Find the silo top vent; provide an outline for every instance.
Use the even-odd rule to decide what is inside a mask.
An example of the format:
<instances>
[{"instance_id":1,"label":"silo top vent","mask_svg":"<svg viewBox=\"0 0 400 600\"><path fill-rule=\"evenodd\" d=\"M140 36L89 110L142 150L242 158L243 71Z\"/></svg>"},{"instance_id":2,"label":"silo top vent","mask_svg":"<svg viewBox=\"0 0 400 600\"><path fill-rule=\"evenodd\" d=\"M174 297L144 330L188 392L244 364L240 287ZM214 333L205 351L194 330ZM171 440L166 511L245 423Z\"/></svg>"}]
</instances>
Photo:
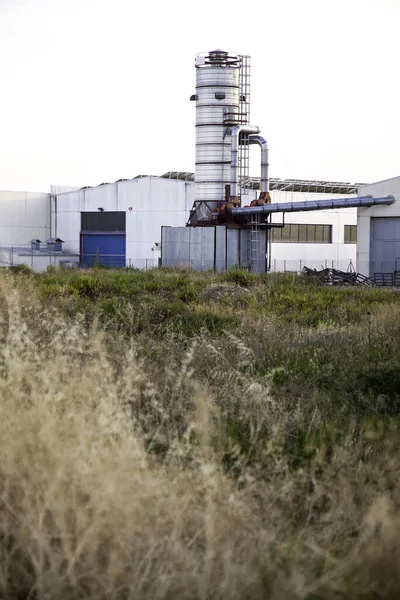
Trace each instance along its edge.
<instances>
[{"instance_id":1,"label":"silo top vent","mask_svg":"<svg viewBox=\"0 0 400 600\"><path fill-rule=\"evenodd\" d=\"M217 66L226 66L235 67L239 66L240 60L240 56L235 53L231 53L218 49L207 53L202 53L197 55L195 63L196 67Z\"/></svg>"},{"instance_id":2,"label":"silo top vent","mask_svg":"<svg viewBox=\"0 0 400 600\"><path fill-rule=\"evenodd\" d=\"M212 62L225 62L228 56L228 52L223 51L219 49L213 51L211 51L208 56L211 63Z\"/></svg>"}]
</instances>

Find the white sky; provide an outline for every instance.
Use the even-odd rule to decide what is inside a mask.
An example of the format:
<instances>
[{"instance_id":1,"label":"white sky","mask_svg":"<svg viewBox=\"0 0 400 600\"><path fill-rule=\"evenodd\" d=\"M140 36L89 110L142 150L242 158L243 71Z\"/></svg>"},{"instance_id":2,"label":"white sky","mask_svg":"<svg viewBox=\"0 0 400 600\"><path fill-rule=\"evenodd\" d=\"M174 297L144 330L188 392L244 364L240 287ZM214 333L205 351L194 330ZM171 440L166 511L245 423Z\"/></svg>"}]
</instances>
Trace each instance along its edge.
<instances>
[{"instance_id":1,"label":"white sky","mask_svg":"<svg viewBox=\"0 0 400 600\"><path fill-rule=\"evenodd\" d=\"M255 0L223 2L170 0L0 0L0 189L48 190L51 183L62 185L92 185L140 174L161 174L169 170L193 171L195 104L188 100L195 87L194 54L219 48L252 55L252 124L259 125L270 146L270 176L369 182L400 175L400 64L400 0ZM252 165L252 174L258 174L258 155Z\"/></svg>"}]
</instances>

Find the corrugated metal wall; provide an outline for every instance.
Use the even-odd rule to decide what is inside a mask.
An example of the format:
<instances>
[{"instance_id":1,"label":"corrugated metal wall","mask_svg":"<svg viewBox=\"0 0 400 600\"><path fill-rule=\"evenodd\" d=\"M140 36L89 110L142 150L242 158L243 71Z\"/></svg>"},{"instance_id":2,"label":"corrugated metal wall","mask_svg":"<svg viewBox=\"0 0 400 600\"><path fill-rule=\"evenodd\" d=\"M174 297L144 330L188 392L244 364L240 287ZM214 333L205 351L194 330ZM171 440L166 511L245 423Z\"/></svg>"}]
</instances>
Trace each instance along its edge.
<instances>
[{"instance_id":1,"label":"corrugated metal wall","mask_svg":"<svg viewBox=\"0 0 400 600\"><path fill-rule=\"evenodd\" d=\"M162 249L162 266L189 266L199 271L214 270L221 272L234 267L248 267L248 260L247 243L248 231L217 226L218 227L163 227L161 239ZM265 252L261 258L259 268L261 272L265 272L266 259ZM265 248L266 231L260 231L261 247Z\"/></svg>"}]
</instances>

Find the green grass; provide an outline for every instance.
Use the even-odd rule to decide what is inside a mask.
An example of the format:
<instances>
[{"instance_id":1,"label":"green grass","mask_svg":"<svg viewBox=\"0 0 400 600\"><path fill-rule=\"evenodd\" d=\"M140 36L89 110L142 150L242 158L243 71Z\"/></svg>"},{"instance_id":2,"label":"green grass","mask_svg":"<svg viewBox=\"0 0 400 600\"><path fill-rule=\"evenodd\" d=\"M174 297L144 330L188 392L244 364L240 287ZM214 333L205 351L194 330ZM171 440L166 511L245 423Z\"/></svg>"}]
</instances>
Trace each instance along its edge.
<instances>
[{"instance_id":1,"label":"green grass","mask_svg":"<svg viewBox=\"0 0 400 600\"><path fill-rule=\"evenodd\" d=\"M86 271L51 269L44 273L12 272L0 281L0 393L2 404L0 517L4 524L0 540L0 586L0 597L18 600L23 597L104 598L218 599L267 598L391 600L399 596L400 489L398 479L400 440L400 296L396 290L328 288L308 279L286 274L255 275L239 269L222 274L163 269L149 271L94 269Z\"/></svg>"},{"instance_id":2,"label":"green grass","mask_svg":"<svg viewBox=\"0 0 400 600\"><path fill-rule=\"evenodd\" d=\"M141 271L132 269L120 270L94 269L83 273L78 270L60 271L49 269L46 273L34 276L41 294L54 300L67 297L92 301L103 300L112 297L120 302L132 304L137 300L156 304L160 300L171 307L171 316L175 315L174 303L178 302L180 309L204 303L201 298L201 292L210 285L229 285L228 293L217 305L237 310L241 308L253 316L274 315L289 323L294 323L302 326L333 325L347 325L365 320L370 312L378 306L398 303L398 293L383 289L371 289L351 288L339 289L326 287L304 277L281 274L258 276L242 270L233 270L225 274L219 275L180 270L164 269ZM246 295L240 295L239 307L237 306L238 294L230 294L232 285L236 286L239 292L244 288L250 292Z\"/></svg>"},{"instance_id":3,"label":"green grass","mask_svg":"<svg viewBox=\"0 0 400 600\"><path fill-rule=\"evenodd\" d=\"M234 270L221 275L180 270L163 269L147 271L94 269L83 273L77 270L62 271L50 270L34 277L35 286L44 300L72 315L80 311L90 323L97 317L106 331L141 338L142 352L162 362L164 355L178 361L192 339L219 341L222 349L227 346L227 335L233 334L246 346L250 358L243 363L237 360L237 349L221 350L219 359L228 372L233 368L250 375L262 383L267 381L272 394L277 394L290 409L299 402L319 407L322 402L326 414L368 414L373 413L396 414L399 406L400 341L396 316L400 306L399 292L385 289L330 288L303 277L281 274L257 276L242 270ZM201 378L208 381L210 369L206 369Z\"/></svg>"}]
</instances>

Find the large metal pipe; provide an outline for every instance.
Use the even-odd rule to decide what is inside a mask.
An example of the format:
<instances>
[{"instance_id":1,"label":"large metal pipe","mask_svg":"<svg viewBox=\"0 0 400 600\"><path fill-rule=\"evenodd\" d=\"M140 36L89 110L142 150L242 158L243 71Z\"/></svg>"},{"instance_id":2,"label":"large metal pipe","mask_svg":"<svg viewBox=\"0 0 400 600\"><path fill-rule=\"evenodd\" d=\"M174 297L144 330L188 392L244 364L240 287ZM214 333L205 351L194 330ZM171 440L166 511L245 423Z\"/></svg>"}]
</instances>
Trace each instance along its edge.
<instances>
[{"instance_id":1,"label":"large metal pipe","mask_svg":"<svg viewBox=\"0 0 400 600\"><path fill-rule=\"evenodd\" d=\"M243 124L234 126L231 132L231 197L238 197L238 161L239 141L239 137L241 133L250 134L260 134L260 128L256 126L245 125L241 125Z\"/></svg>"},{"instance_id":2,"label":"large metal pipe","mask_svg":"<svg viewBox=\"0 0 400 600\"><path fill-rule=\"evenodd\" d=\"M280 212L284 213L289 212L312 211L328 209L354 208L359 207L368 207L376 205L389 205L395 203L395 198L392 196L374 198L371 196L363 196L365 197L345 198L322 200L314 200L284 203L266 204L261 206L232 208L232 214L248 216L256 214L267 214Z\"/></svg>"},{"instance_id":3,"label":"large metal pipe","mask_svg":"<svg viewBox=\"0 0 400 600\"><path fill-rule=\"evenodd\" d=\"M258 144L261 149L261 171L260 188L261 194L269 192L269 184L268 169L269 165L268 158L268 147L267 142L262 136L258 135L250 135L248 139L249 139L249 144Z\"/></svg>"}]
</instances>

